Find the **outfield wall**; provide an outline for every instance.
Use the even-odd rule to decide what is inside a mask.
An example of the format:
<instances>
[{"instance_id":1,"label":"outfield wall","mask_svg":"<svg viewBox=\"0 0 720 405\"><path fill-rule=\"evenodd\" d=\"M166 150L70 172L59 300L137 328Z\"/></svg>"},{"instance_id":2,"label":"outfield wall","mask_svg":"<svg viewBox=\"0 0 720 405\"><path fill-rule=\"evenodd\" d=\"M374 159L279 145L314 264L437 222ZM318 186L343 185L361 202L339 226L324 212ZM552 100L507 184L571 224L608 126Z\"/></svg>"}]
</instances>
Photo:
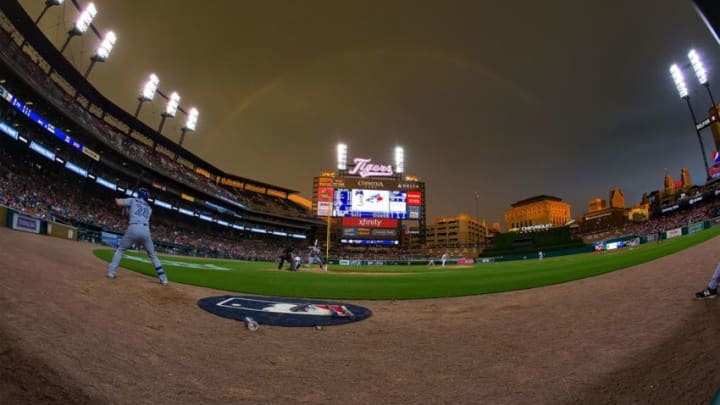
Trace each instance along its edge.
<instances>
[{"instance_id":1,"label":"outfield wall","mask_svg":"<svg viewBox=\"0 0 720 405\"><path fill-rule=\"evenodd\" d=\"M573 251L587 249L582 241L571 236L570 227L562 227L552 228L544 231L523 233L511 232L496 235L492 246L484 250L479 257L518 257L521 259L526 256L530 256L540 251L548 253L551 251L556 252L555 256L563 253L558 253L566 250Z\"/></svg>"},{"instance_id":2,"label":"outfield wall","mask_svg":"<svg viewBox=\"0 0 720 405\"><path fill-rule=\"evenodd\" d=\"M626 235L625 236L601 240L592 243L581 247L555 250L546 250L540 249L528 250L521 252L510 252L507 254L488 257L483 257L477 261L482 263L531 259L538 259L538 250L542 250L544 254L544 258L570 255L593 252L596 245L601 245L600 250L606 250L607 244L616 244L620 242L626 242L634 239L638 239L640 244L651 242L660 242L655 239L649 239L648 236ZM691 224L687 226L666 230L661 235L661 241L670 238L686 236L716 226L720 224L718 219L714 219ZM621 245L621 248L626 245Z\"/></svg>"}]
</instances>

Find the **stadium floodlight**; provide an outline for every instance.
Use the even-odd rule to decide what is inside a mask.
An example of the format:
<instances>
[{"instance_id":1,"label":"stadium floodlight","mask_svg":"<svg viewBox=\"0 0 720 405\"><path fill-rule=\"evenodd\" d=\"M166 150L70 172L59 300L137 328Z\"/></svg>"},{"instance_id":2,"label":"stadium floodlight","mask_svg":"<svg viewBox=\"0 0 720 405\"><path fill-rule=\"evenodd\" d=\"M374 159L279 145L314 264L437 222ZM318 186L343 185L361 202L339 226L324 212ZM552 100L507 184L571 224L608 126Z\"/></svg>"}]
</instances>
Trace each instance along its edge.
<instances>
[{"instance_id":1,"label":"stadium floodlight","mask_svg":"<svg viewBox=\"0 0 720 405\"><path fill-rule=\"evenodd\" d=\"M95 54L91 58L91 62L84 76L86 79L90 73L96 62L104 62L109 56L117 39L116 34L112 31L108 31L100 45L98 47Z\"/></svg>"},{"instance_id":2,"label":"stadium floodlight","mask_svg":"<svg viewBox=\"0 0 720 405\"><path fill-rule=\"evenodd\" d=\"M164 114L170 117L175 117L178 107L180 101L180 97L178 93L177 92L173 92L170 96L168 102L166 106L166 110Z\"/></svg>"},{"instance_id":3,"label":"stadium floodlight","mask_svg":"<svg viewBox=\"0 0 720 405\"><path fill-rule=\"evenodd\" d=\"M116 34L112 31L108 31L105 36L103 40L99 46L94 57L100 61L105 61L109 56L116 42L117 38Z\"/></svg>"},{"instance_id":4,"label":"stadium floodlight","mask_svg":"<svg viewBox=\"0 0 720 405\"><path fill-rule=\"evenodd\" d=\"M180 97L177 92L173 92L170 96L167 103L165 112L160 115L162 116L160 124L158 128L158 132L161 133L166 119L169 117L175 117L178 107L180 101Z\"/></svg>"},{"instance_id":5,"label":"stadium floodlight","mask_svg":"<svg viewBox=\"0 0 720 405\"><path fill-rule=\"evenodd\" d=\"M67 47L70 41L74 36L78 36L83 34L90 26L94 18L97 14L97 10L94 3L90 2L87 6L81 13L72 29L68 32L68 36L65 42L61 48L60 53L62 54Z\"/></svg>"},{"instance_id":6,"label":"stadium floodlight","mask_svg":"<svg viewBox=\"0 0 720 405\"><path fill-rule=\"evenodd\" d=\"M87 6L76 21L74 28L70 31L71 35L82 35L90 26L93 20L97 14L97 10L95 5L91 1Z\"/></svg>"},{"instance_id":7,"label":"stadium floodlight","mask_svg":"<svg viewBox=\"0 0 720 405\"><path fill-rule=\"evenodd\" d=\"M395 157L395 170L397 174L400 174L404 172L404 163L405 165L404 156L404 150L401 146L396 146L394 151Z\"/></svg>"},{"instance_id":8,"label":"stadium floodlight","mask_svg":"<svg viewBox=\"0 0 720 405\"><path fill-rule=\"evenodd\" d=\"M712 103L712 110L714 115L718 115L716 113L717 103L716 103L710 88L706 70L698 53L695 49L691 49L688 54L688 57L694 70L699 83L705 87Z\"/></svg>"},{"instance_id":9,"label":"stadium floodlight","mask_svg":"<svg viewBox=\"0 0 720 405\"><path fill-rule=\"evenodd\" d=\"M681 98L687 98L689 95L687 87L685 81L684 76L677 64L673 64L670 68L670 72L676 87L678 93Z\"/></svg>"},{"instance_id":10,"label":"stadium floodlight","mask_svg":"<svg viewBox=\"0 0 720 405\"><path fill-rule=\"evenodd\" d=\"M343 171L347 169L347 145L343 143L339 143L337 146L337 166L338 170L342 170Z\"/></svg>"},{"instance_id":11,"label":"stadium floodlight","mask_svg":"<svg viewBox=\"0 0 720 405\"><path fill-rule=\"evenodd\" d=\"M148 80L144 85L140 98L146 101L150 101L153 99L158 87L159 83L159 79L157 75L153 73L151 73Z\"/></svg>"},{"instance_id":12,"label":"stadium floodlight","mask_svg":"<svg viewBox=\"0 0 720 405\"><path fill-rule=\"evenodd\" d=\"M186 121L185 125L183 128L188 130L189 131L195 131L198 118L199 114L199 111L194 107L192 107L189 111Z\"/></svg>"},{"instance_id":13,"label":"stadium floodlight","mask_svg":"<svg viewBox=\"0 0 720 405\"><path fill-rule=\"evenodd\" d=\"M194 107L189 110L187 116L186 123L181 129L181 136L179 141L179 145L182 145L185 137L186 132L190 132L195 131L198 118L199 114L198 110Z\"/></svg>"},{"instance_id":14,"label":"stadium floodlight","mask_svg":"<svg viewBox=\"0 0 720 405\"><path fill-rule=\"evenodd\" d=\"M710 180L709 168L704 146L698 125L697 119L692 107L688 91L683 74L677 64L673 64L669 69L678 93L681 98L685 100L689 109L692 119L694 128L699 142L707 180Z\"/></svg>"},{"instance_id":15,"label":"stadium floodlight","mask_svg":"<svg viewBox=\"0 0 720 405\"><path fill-rule=\"evenodd\" d=\"M138 117L142 104L147 101L151 101L153 99L158 87L159 83L159 79L157 75L153 73L151 73L147 81L144 85L141 93L138 98L139 102L134 115L136 117Z\"/></svg>"},{"instance_id":16,"label":"stadium floodlight","mask_svg":"<svg viewBox=\"0 0 720 405\"><path fill-rule=\"evenodd\" d=\"M697 52L693 49L688 52L688 57L698 80L701 85L705 85L708 81L706 71L700 58Z\"/></svg>"}]
</instances>

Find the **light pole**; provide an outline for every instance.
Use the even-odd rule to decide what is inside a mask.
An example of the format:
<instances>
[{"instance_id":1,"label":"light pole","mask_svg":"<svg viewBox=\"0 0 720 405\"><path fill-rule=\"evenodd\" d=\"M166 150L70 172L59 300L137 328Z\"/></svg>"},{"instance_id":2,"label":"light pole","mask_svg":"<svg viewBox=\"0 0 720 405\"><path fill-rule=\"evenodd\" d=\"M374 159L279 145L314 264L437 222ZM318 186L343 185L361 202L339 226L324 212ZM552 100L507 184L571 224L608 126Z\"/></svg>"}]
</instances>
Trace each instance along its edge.
<instances>
[{"instance_id":1,"label":"light pole","mask_svg":"<svg viewBox=\"0 0 720 405\"><path fill-rule=\"evenodd\" d=\"M713 116L714 114L717 120L717 105L711 91L709 82L707 76L706 70L699 55L696 51L693 49L689 51L688 56L694 71L699 83L705 87L712 104L711 113ZM716 149L720 149L717 146L716 144Z\"/></svg>"},{"instance_id":2,"label":"light pole","mask_svg":"<svg viewBox=\"0 0 720 405\"><path fill-rule=\"evenodd\" d=\"M182 146L185 136L186 132L193 132L195 131L198 118L199 114L198 110L194 107L189 110L189 111L185 125L181 129L181 136L178 144Z\"/></svg>"},{"instance_id":3,"label":"light pole","mask_svg":"<svg viewBox=\"0 0 720 405\"><path fill-rule=\"evenodd\" d=\"M701 135L697 125L697 120L689 99L689 95L683 74L677 64L673 64L669 69L677 90L680 97L686 101L693 121L693 126L696 132L701 149L705 170L706 180L710 179L708 163L703 142L702 141Z\"/></svg>"},{"instance_id":4,"label":"light pole","mask_svg":"<svg viewBox=\"0 0 720 405\"><path fill-rule=\"evenodd\" d=\"M35 21L35 25L37 25L46 12L50 7L57 6L61 5L63 2L63 0L46 0L45 2L45 6L40 14Z\"/></svg>"},{"instance_id":5,"label":"light pole","mask_svg":"<svg viewBox=\"0 0 720 405\"><path fill-rule=\"evenodd\" d=\"M71 39L75 36L79 36L86 32L92 22L94 18L97 14L97 10L94 4L91 1L83 11L76 21L75 25L68 33L68 37L63 45L60 50L61 55L68 45Z\"/></svg>"},{"instance_id":6,"label":"light pole","mask_svg":"<svg viewBox=\"0 0 720 405\"><path fill-rule=\"evenodd\" d=\"M479 192L475 192L475 199L476 217L477 227L476 244L475 242L476 248L476 253L478 249L479 251L480 236L481 226L480 228L479 221L479 208L480 194Z\"/></svg>"},{"instance_id":7,"label":"light pole","mask_svg":"<svg viewBox=\"0 0 720 405\"><path fill-rule=\"evenodd\" d=\"M35 22L36 27L42 18L48 9L53 6L58 6L62 4L64 0L46 0L45 5L45 6L40 14L36 19ZM21 50L23 48L27 42L24 38L23 41L20 46Z\"/></svg>"},{"instance_id":8,"label":"light pole","mask_svg":"<svg viewBox=\"0 0 720 405\"><path fill-rule=\"evenodd\" d=\"M168 102L166 106L166 111L161 114L162 117L158 128L157 132L161 134L165 121L169 117L174 117L176 114L180 99L180 97L177 92L173 92L170 96Z\"/></svg>"},{"instance_id":9,"label":"light pole","mask_svg":"<svg viewBox=\"0 0 720 405\"><path fill-rule=\"evenodd\" d=\"M85 79L88 77L92 69L97 62L104 62L109 56L117 39L116 34L112 31L108 31L105 35L104 39L98 47L95 54L91 58L91 62L89 66L84 75Z\"/></svg>"},{"instance_id":10,"label":"light pole","mask_svg":"<svg viewBox=\"0 0 720 405\"><path fill-rule=\"evenodd\" d=\"M97 10L94 4L91 1L83 11L76 21L74 27L68 32L68 36L61 48L60 53L62 54L67 47L71 39L75 36L79 36L83 34L90 26L94 18L97 14ZM51 66L47 74L50 75L54 72L54 68Z\"/></svg>"},{"instance_id":11,"label":"light pole","mask_svg":"<svg viewBox=\"0 0 720 405\"><path fill-rule=\"evenodd\" d=\"M137 118L143 103L147 101L151 101L154 97L155 93L157 92L157 88L159 84L159 80L158 76L153 73L151 73L147 81L143 86L143 88L138 98L139 102L133 117ZM129 137L133 132L133 128L130 127L128 134Z\"/></svg>"}]
</instances>

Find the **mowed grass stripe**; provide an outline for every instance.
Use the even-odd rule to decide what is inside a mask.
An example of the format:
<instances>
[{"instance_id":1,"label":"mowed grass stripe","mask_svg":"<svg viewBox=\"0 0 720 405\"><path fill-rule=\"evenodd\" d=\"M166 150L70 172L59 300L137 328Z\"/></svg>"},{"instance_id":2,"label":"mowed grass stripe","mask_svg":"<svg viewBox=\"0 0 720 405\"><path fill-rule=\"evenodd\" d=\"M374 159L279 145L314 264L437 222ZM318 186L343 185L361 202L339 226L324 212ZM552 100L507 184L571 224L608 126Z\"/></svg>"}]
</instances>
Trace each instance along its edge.
<instances>
[{"instance_id":1,"label":"mowed grass stripe","mask_svg":"<svg viewBox=\"0 0 720 405\"><path fill-rule=\"evenodd\" d=\"M510 262L479 264L466 268L448 268L420 266L377 266L355 267L333 265L329 273L276 271L277 263L217 260L167 256L160 257L172 282L188 284L242 293L275 296L335 299L384 300L433 298L474 295L532 288L561 283L598 275L644 263L679 251L711 239L720 234L720 226L693 234L656 243L652 242L632 249L626 248L616 251L547 258L541 261L535 258ZM123 258L121 267L155 277L155 272L151 264ZM201 264L209 264L229 268L229 271L197 269L173 265L167 261ZM93 252L98 257L109 262L114 254L112 249L98 249ZM144 254L130 253L137 256L147 258Z\"/></svg>"}]
</instances>

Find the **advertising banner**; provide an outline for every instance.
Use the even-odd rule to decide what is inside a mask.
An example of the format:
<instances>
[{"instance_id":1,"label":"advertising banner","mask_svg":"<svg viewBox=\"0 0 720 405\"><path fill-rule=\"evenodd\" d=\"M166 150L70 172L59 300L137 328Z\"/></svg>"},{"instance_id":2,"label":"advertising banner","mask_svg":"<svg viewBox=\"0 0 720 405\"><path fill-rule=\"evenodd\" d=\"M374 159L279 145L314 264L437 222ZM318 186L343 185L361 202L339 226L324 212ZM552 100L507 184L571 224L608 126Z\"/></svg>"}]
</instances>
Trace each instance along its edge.
<instances>
[{"instance_id":1,"label":"advertising banner","mask_svg":"<svg viewBox=\"0 0 720 405\"><path fill-rule=\"evenodd\" d=\"M318 206L317 213L318 216L327 217L325 216L331 215L330 214L332 210L332 203L324 202L318 202Z\"/></svg>"},{"instance_id":2,"label":"advertising banner","mask_svg":"<svg viewBox=\"0 0 720 405\"><path fill-rule=\"evenodd\" d=\"M332 186L336 188L358 189L373 190L398 190L402 191L415 190L422 190L422 183L410 181L402 181L387 179L373 179L351 178L332 178ZM322 180L321 182L319 179L319 186L329 185L327 180Z\"/></svg>"},{"instance_id":3,"label":"advertising banner","mask_svg":"<svg viewBox=\"0 0 720 405\"><path fill-rule=\"evenodd\" d=\"M682 228L675 228L677 229L673 229L666 232L666 238L668 239L676 237L682 236Z\"/></svg>"},{"instance_id":4,"label":"advertising banner","mask_svg":"<svg viewBox=\"0 0 720 405\"><path fill-rule=\"evenodd\" d=\"M412 206L418 206L422 205L422 197L421 192L417 191L408 191L407 194L407 199L406 201L407 205Z\"/></svg>"},{"instance_id":5,"label":"advertising banner","mask_svg":"<svg viewBox=\"0 0 720 405\"><path fill-rule=\"evenodd\" d=\"M317 216L327 216L331 214L332 208L332 203L333 199L334 191L332 187L318 187L317 203Z\"/></svg>"},{"instance_id":6,"label":"advertising banner","mask_svg":"<svg viewBox=\"0 0 720 405\"><path fill-rule=\"evenodd\" d=\"M397 228L398 224L398 220L394 219L380 218L364 218L344 217L342 220L343 227L355 227L378 228Z\"/></svg>"},{"instance_id":7,"label":"advertising banner","mask_svg":"<svg viewBox=\"0 0 720 405\"><path fill-rule=\"evenodd\" d=\"M36 218L21 214L13 214L12 228L17 230L34 233L40 233L41 220Z\"/></svg>"},{"instance_id":8,"label":"advertising banner","mask_svg":"<svg viewBox=\"0 0 720 405\"><path fill-rule=\"evenodd\" d=\"M371 236L374 238L381 238L388 239L397 238L397 229L379 228L375 229L371 229Z\"/></svg>"},{"instance_id":9,"label":"advertising banner","mask_svg":"<svg viewBox=\"0 0 720 405\"><path fill-rule=\"evenodd\" d=\"M118 234L115 234L106 232L102 232L101 237L102 243L116 248L119 246L119 240L122 236Z\"/></svg>"},{"instance_id":10,"label":"advertising banner","mask_svg":"<svg viewBox=\"0 0 720 405\"><path fill-rule=\"evenodd\" d=\"M704 223L702 222L698 223L691 224L688 228L688 234L690 234L701 231L704 229Z\"/></svg>"}]
</instances>

